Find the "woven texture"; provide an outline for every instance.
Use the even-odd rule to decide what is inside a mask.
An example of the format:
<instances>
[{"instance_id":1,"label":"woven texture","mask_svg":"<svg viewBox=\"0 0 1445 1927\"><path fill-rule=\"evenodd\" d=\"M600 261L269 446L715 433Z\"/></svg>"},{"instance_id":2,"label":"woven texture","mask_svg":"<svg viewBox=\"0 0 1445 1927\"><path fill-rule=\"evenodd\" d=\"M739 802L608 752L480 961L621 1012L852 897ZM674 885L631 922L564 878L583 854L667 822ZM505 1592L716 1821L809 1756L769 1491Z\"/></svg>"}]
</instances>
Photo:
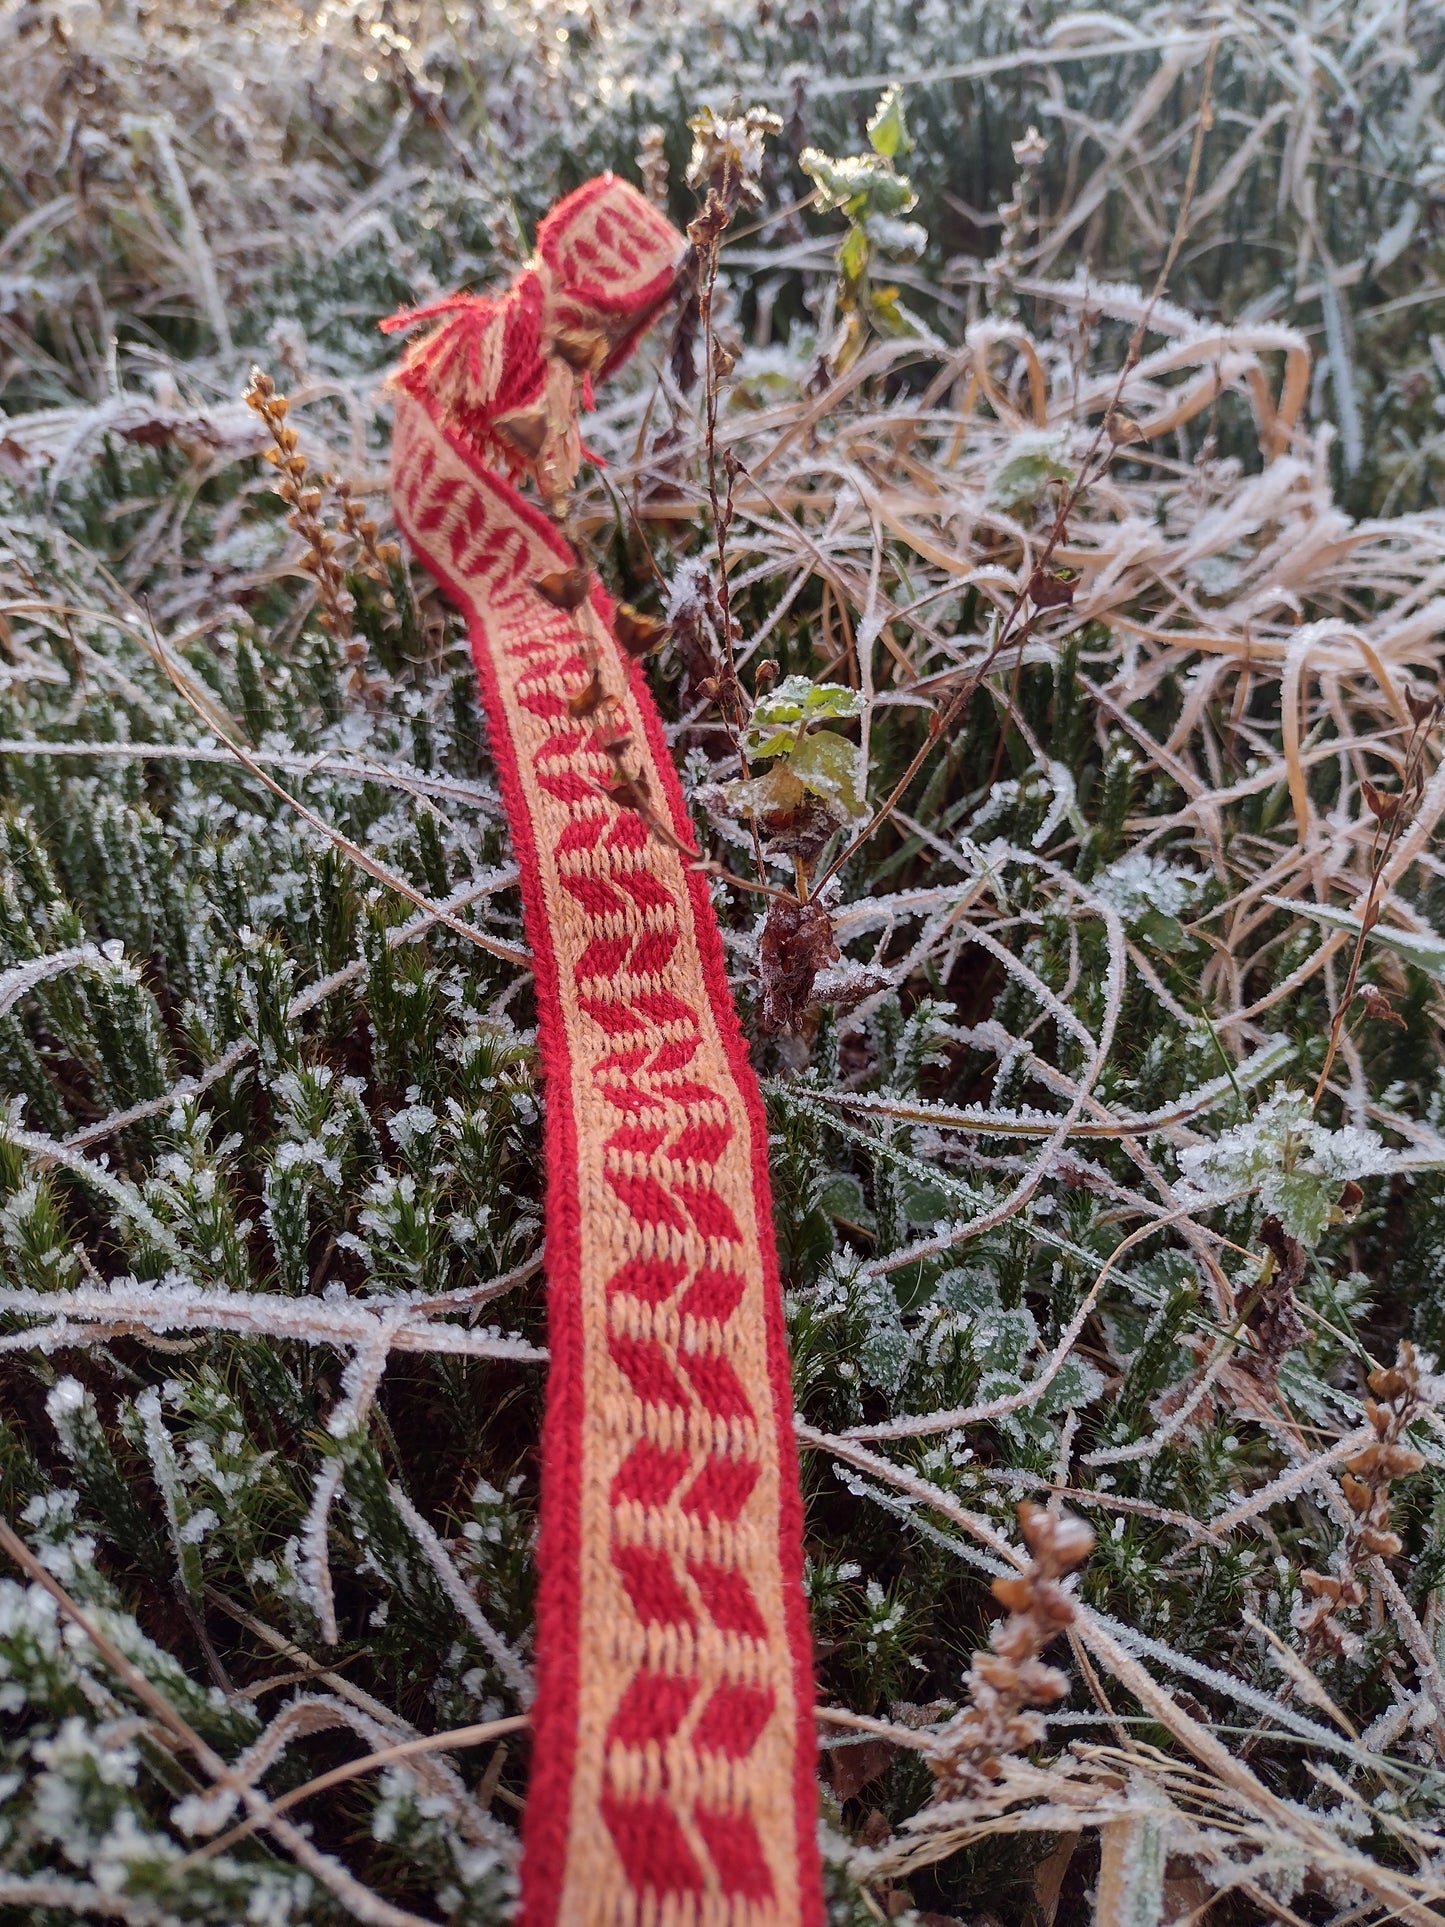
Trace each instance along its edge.
<instances>
[{"instance_id":1,"label":"woven texture","mask_svg":"<svg viewBox=\"0 0 1445 1927\"><path fill-rule=\"evenodd\" d=\"M493 470L504 452L548 491L579 459L560 407L588 398L586 380L548 351L559 327L601 327L607 372L668 296L682 241L626 184L606 176L571 195L542 224L536 258L501 300L441 304L436 331L411 352L401 372L392 467L397 516L413 547L466 615L519 864L536 981L546 1099L549 1316L552 1361L544 1442L533 1776L526 1808L523 1904L526 1926L819 1923L811 1680L801 1579L801 1524L761 1103L732 1005L706 881L635 813L603 794L614 768L598 741L598 712L578 717L569 703L599 674L609 732L629 732L654 806L691 843L684 803L645 682L616 644L600 591L572 615L550 605L533 581L573 561L557 528ZM536 403L550 409L549 445L525 465L494 431L498 416Z\"/></svg>"}]
</instances>

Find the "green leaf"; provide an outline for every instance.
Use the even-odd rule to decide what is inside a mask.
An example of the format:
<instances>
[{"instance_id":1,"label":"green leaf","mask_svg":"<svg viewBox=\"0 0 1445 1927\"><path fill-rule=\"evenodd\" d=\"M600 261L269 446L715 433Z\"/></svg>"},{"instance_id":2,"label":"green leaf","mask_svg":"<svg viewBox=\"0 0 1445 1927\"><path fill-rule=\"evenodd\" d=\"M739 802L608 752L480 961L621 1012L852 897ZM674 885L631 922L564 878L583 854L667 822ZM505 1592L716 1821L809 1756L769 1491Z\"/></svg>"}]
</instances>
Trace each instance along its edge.
<instances>
[{"instance_id":1,"label":"green leaf","mask_svg":"<svg viewBox=\"0 0 1445 1927\"><path fill-rule=\"evenodd\" d=\"M1010 453L995 472L989 484L986 500L1007 510L1032 505L1052 481L1073 482L1074 472L1064 458L1062 445L1058 437L1024 434L1016 437Z\"/></svg>"},{"instance_id":2,"label":"green leaf","mask_svg":"<svg viewBox=\"0 0 1445 1927\"><path fill-rule=\"evenodd\" d=\"M921 1184L904 1187L902 1194L903 1210L910 1225L924 1227L946 1220L949 1216L953 1201L949 1193L940 1185Z\"/></svg>"},{"instance_id":3,"label":"green leaf","mask_svg":"<svg viewBox=\"0 0 1445 1927\"><path fill-rule=\"evenodd\" d=\"M841 684L826 682L811 684L804 701L804 718L808 723L826 719L849 719L862 713L864 702L860 692Z\"/></svg>"},{"instance_id":4,"label":"green leaf","mask_svg":"<svg viewBox=\"0 0 1445 1927\"><path fill-rule=\"evenodd\" d=\"M799 158L799 167L817 186L820 212L845 212L851 218L861 218L865 213L902 214L915 206L917 197L908 177L896 173L889 162L875 154L834 157L810 147Z\"/></svg>"},{"instance_id":5,"label":"green leaf","mask_svg":"<svg viewBox=\"0 0 1445 1927\"><path fill-rule=\"evenodd\" d=\"M879 170L868 185L867 212L872 215L895 216L909 212L917 203L917 196L909 177L890 171Z\"/></svg>"},{"instance_id":6,"label":"green leaf","mask_svg":"<svg viewBox=\"0 0 1445 1927\"><path fill-rule=\"evenodd\" d=\"M880 98L865 127L871 145L877 154L891 160L908 150L912 144L906 125L901 89L897 84L889 86Z\"/></svg>"},{"instance_id":7,"label":"green leaf","mask_svg":"<svg viewBox=\"0 0 1445 1927\"><path fill-rule=\"evenodd\" d=\"M1053 1379L1043 1392L1038 1410L1045 1414L1052 1414L1088 1405L1101 1395L1105 1381L1097 1369L1088 1361L1072 1353L1061 1364Z\"/></svg>"},{"instance_id":8,"label":"green leaf","mask_svg":"<svg viewBox=\"0 0 1445 1927\"><path fill-rule=\"evenodd\" d=\"M857 1177L850 1173L839 1173L831 1176L821 1187L818 1196L819 1205L833 1217L867 1229L872 1229L875 1224L874 1215L867 1204L862 1185Z\"/></svg>"},{"instance_id":9,"label":"green leaf","mask_svg":"<svg viewBox=\"0 0 1445 1927\"><path fill-rule=\"evenodd\" d=\"M864 807L859 798L861 766L860 748L844 737L827 730L801 737L789 754L786 767L809 791L849 814L858 815Z\"/></svg>"},{"instance_id":10,"label":"green leaf","mask_svg":"<svg viewBox=\"0 0 1445 1927\"><path fill-rule=\"evenodd\" d=\"M875 1283L867 1305L867 1327L858 1355L858 1364L864 1379L894 1396L901 1390L912 1355L912 1344L901 1317L891 1284L884 1280Z\"/></svg>"},{"instance_id":11,"label":"green leaf","mask_svg":"<svg viewBox=\"0 0 1445 1927\"><path fill-rule=\"evenodd\" d=\"M1000 1310L1000 1296L997 1282L991 1273L976 1267L950 1269L941 1275L937 1285L938 1300L953 1311L973 1318Z\"/></svg>"},{"instance_id":12,"label":"green leaf","mask_svg":"<svg viewBox=\"0 0 1445 1927\"><path fill-rule=\"evenodd\" d=\"M863 222L863 229L871 243L882 252L898 260L917 260L927 247L928 232L920 223L901 220L893 216L880 213L868 213Z\"/></svg>"},{"instance_id":13,"label":"green leaf","mask_svg":"<svg viewBox=\"0 0 1445 1927\"><path fill-rule=\"evenodd\" d=\"M976 1329L975 1346L982 1361L990 1370L1015 1376L1021 1373L1023 1364L1037 1343L1037 1326L1032 1314L1024 1307L995 1311L981 1319Z\"/></svg>"},{"instance_id":14,"label":"green leaf","mask_svg":"<svg viewBox=\"0 0 1445 1927\"><path fill-rule=\"evenodd\" d=\"M1378 923L1367 932L1371 941L1380 943L1435 980L1445 983L1445 938L1425 933L1405 931L1395 926ZM1360 935L1361 919L1351 913L1330 906L1314 904L1270 895L1264 900L1272 906L1315 921L1330 928Z\"/></svg>"},{"instance_id":15,"label":"green leaf","mask_svg":"<svg viewBox=\"0 0 1445 1927\"><path fill-rule=\"evenodd\" d=\"M739 815L766 816L789 814L802 803L805 793L802 783L791 771L787 763L780 761L760 777L734 780L721 786L729 808Z\"/></svg>"},{"instance_id":16,"label":"green leaf","mask_svg":"<svg viewBox=\"0 0 1445 1927\"><path fill-rule=\"evenodd\" d=\"M881 171L882 164L875 156L831 157L819 149L809 147L799 156L799 165L804 174L813 180L818 191L817 206L821 212L863 211L874 176Z\"/></svg>"},{"instance_id":17,"label":"green leaf","mask_svg":"<svg viewBox=\"0 0 1445 1927\"><path fill-rule=\"evenodd\" d=\"M794 675L786 678L756 703L746 734L745 746L750 757L756 759L780 755L791 749L804 725L826 720L847 719L860 714L864 703L859 692L835 683L813 683L806 676Z\"/></svg>"},{"instance_id":18,"label":"green leaf","mask_svg":"<svg viewBox=\"0 0 1445 1927\"><path fill-rule=\"evenodd\" d=\"M1139 917L1137 928L1160 951L1170 955L1175 952L1184 944L1184 931L1179 919L1155 908L1149 908Z\"/></svg>"},{"instance_id":19,"label":"green leaf","mask_svg":"<svg viewBox=\"0 0 1445 1927\"><path fill-rule=\"evenodd\" d=\"M891 337L907 336L915 332L914 325L900 304L898 289L892 285L873 290L869 306L870 319L879 333Z\"/></svg>"},{"instance_id":20,"label":"green leaf","mask_svg":"<svg viewBox=\"0 0 1445 1927\"><path fill-rule=\"evenodd\" d=\"M839 250L839 263L842 274L847 281L855 283L861 279L867 265L870 251L869 240L863 228L855 225L850 228Z\"/></svg>"}]
</instances>

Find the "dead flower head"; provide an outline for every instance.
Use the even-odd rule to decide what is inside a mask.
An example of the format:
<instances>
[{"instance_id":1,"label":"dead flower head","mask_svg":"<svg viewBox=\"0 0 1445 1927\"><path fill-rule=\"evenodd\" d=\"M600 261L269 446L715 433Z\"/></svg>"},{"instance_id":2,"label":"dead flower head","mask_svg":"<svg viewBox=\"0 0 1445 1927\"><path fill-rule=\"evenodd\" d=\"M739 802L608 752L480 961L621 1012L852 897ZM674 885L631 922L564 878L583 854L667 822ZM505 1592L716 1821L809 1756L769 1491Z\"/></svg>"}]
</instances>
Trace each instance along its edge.
<instances>
[{"instance_id":1,"label":"dead flower head","mask_svg":"<svg viewBox=\"0 0 1445 1927\"><path fill-rule=\"evenodd\" d=\"M336 554L338 545L321 516L323 493L308 477L308 458L299 450L297 430L286 421L290 405L266 372L255 366L243 398L268 430L273 444L264 451L265 459L278 471L274 489L289 506L288 524L306 543L297 565L315 581L320 609L319 622L343 645L351 638L354 603L346 584L344 569Z\"/></svg>"},{"instance_id":2,"label":"dead flower head","mask_svg":"<svg viewBox=\"0 0 1445 1927\"><path fill-rule=\"evenodd\" d=\"M764 1029L773 1032L795 1032L811 1002L815 980L824 966L837 960L840 953L833 935L832 919L824 905L815 900L799 902L789 897L775 897L770 901L760 941L759 964L763 996L761 1018Z\"/></svg>"},{"instance_id":3,"label":"dead flower head","mask_svg":"<svg viewBox=\"0 0 1445 1927\"><path fill-rule=\"evenodd\" d=\"M1019 1527L1031 1557L1026 1570L994 1580L991 1591L1009 1615L994 1625L987 1650L974 1653L968 1678L968 1705L938 1733L929 1757L939 1799L977 1796L998 1776L1002 1758L1039 1743L1045 1736L1045 1722L1036 1708L1054 1705L1069 1693L1068 1677L1039 1656L1075 1619L1073 1601L1060 1582L1087 1559L1096 1540L1091 1528L1075 1516L1024 1502L1019 1509Z\"/></svg>"},{"instance_id":4,"label":"dead flower head","mask_svg":"<svg viewBox=\"0 0 1445 1927\"><path fill-rule=\"evenodd\" d=\"M1334 1575L1305 1569L1301 1574L1303 1594L1292 1621L1310 1650L1326 1645L1342 1657L1357 1657L1362 1642L1340 1617L1363 1604L1368 1591L1356 1568L1365 1557L1394 1558L1403 1550L1403 1542L1390 1521L1390 1485L1423 1469L1425 1458L1407 1441L1408 1426L1438 1398L1439 1384L1430 1374L1431 1361L1421 1357L1407 1340L1400 1345L1394 1366L1377 1368L1369 1373L1365 1417L1375 1436L1346 1461L1340 1485L1352 1516Z\"/></svg>"},{"instance_id":5,"label":"dead flower head","mask_svg":"<svg viewBox=\"0 0 1445 1927\"><path fill-rule=\"evenodd\" d=\"M709 189L728 205L758 206L763 198L761 180L765 138L781 133L782 119L772 111L755 105L741 115L723 115L708 107L690 119L689 124L695 139L686 176L687 184L695 190Z\"/></svg>"}]
</instances>

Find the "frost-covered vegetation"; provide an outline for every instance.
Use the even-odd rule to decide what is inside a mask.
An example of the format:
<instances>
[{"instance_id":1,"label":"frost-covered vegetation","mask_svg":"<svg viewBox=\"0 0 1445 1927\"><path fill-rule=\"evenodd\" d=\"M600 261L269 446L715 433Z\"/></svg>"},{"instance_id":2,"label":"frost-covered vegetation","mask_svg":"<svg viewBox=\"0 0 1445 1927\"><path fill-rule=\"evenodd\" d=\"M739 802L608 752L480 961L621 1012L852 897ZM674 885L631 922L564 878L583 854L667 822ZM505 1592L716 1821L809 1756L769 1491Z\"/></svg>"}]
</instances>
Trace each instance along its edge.
<instances>
[{"instance_id":1,"label":"frost-covered vegetation","mask_svg":"<svg viewBox=\"0 0 1445 1927\"><path fill-rule=\"evenodd\" d=\"M662 328L601 398L580 519L611 587L670 626L649 670L710 852L736 989L768 1097L806 1493L824 1755L820 1802L833 1917L1001 1923L1437 1920L1445 1890L1445 1100L1439 666L1445 608L1445 14L1423 0L1019 7L1009 0L627 5L0 0L0 1553L0 1918L28 1922L499 1922L510 1910L523 1801L545 1285L534 1017L515 878L462 632L438 592L388 545L384 314L437 293L506 279L553 196L613 164L690 220L728 142L750 170L721 239L712 335ZM266 417L242 398L258 363L283 396L305 470L282 501Z\"/></svg>"}]
</instances>

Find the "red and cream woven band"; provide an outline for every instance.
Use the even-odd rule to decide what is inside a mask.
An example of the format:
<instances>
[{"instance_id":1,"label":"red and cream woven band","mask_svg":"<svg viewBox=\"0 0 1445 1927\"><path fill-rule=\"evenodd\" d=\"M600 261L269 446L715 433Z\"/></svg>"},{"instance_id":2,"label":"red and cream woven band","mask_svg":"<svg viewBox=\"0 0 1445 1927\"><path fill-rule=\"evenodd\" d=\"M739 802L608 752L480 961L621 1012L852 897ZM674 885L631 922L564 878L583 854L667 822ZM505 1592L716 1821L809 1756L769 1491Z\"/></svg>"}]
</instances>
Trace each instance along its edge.
<instances>
[{"instance_id":1,"label":"red and cream woven band","mask_svg":"<svg viewBox=\"0 0 1445 1927\"><path fill-rule=\"evenodd\" d=\"M597 588L571 612L535 586L576 563L557 525L493 470L530 473L555 509L577 468L576 407L668 299L683 245L679 234L627 184L606 176L569 195L540 226L537 256L498 301L465 297L426 312L441 325L409 353L399 374L392 477L398 520L415 551L466 616L517 859L534 962L546 1107L546 1236L551 1364L543 1453L533 1764L524 1828L523 1917L529 1927L808 1927L821 1921L811 1682L789 1378L772 1228L764 1112L728 990L707 881L680 850L693 836L646 682L613 637L610 606ZM615 745L626 739L653 821L617 799Z\"/></svg>"}]
</instances>

